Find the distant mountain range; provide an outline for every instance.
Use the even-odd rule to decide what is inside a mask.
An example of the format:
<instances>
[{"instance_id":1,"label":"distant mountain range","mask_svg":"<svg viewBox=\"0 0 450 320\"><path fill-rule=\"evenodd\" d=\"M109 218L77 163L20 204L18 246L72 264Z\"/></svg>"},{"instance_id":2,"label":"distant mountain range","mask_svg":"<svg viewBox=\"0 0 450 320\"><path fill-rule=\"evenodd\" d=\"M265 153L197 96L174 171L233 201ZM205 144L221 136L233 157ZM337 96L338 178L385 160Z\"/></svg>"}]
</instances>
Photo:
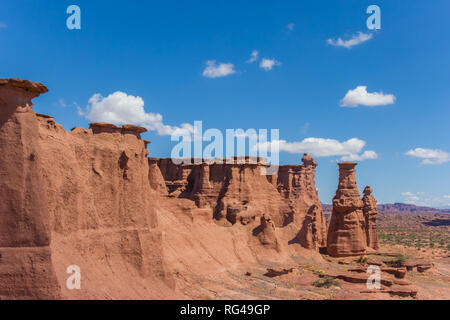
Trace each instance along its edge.
<instances>
[{"instance_id":1,"label":"distant mountain range","mask_svg":"<svg viewBox=\"0 0 450 320\"><path fill-rule=\"evenodd\" d=\"M438 209L430 207L418 206L411 204L397 203L392 204L381 204L377 205L379 213L413 213L436 214L450 214L450 209ZM332 205L328 204L322 204L324 212L332 212Z\"/></svg>"}]
</instances>

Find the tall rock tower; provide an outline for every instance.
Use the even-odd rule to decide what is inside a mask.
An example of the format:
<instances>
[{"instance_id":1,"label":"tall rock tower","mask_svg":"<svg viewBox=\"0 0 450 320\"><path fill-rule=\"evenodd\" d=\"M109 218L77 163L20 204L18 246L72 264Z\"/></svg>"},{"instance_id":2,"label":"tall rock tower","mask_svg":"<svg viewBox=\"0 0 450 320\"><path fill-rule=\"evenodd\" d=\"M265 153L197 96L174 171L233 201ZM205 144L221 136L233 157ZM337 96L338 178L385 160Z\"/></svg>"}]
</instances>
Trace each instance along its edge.
<instances>
[{"instance_id":1,"label":"tall rock tower","mask_svg":"<svg viewBox=\"0 0 450 320\"><path fill-rule=\"evenodd\" d=\"M52 299L60 297L60 290L52 264L50 248L50 239L49 212L42 171L42 163L38 145L39 135L39 123L35 113L32 109L32 99L47 91L46 87L39 83L14 79L0 79L0 254L0 298L5 297L16 299Z\"/></svg>"},{"instance_id":2,"label":"tall rock tower","mask_svg":"<svg viewBox=\"0 0 450 320\"><path fill-rule=\"evenodd\" d=\"M364 205L357 187L355 172L355 167L358 163L348 162L338 163L339 167L339 182L337 191L333 201L333 209L328 232L327 243L327 252L332 256L339 257L343 256L360 255L366 253L366 237L365 220L362 209Z\"/></svg>"},{"instance_id":3,"label":"tall rock tower","mask_svg":"<svg viewBox=\"0 0 450 320\"><path fill-rule=\"evenodd\" d=\"M377 250L379 247L378 241L377 226L377 216L378 212L377 207L377 202L372 194L372 190L370 186L366 186L363 193L364 193L363 200L362 198L364 204L363 211L365 219L366 227L366 235L367 247Z\"/></svg>"}]
</instances>

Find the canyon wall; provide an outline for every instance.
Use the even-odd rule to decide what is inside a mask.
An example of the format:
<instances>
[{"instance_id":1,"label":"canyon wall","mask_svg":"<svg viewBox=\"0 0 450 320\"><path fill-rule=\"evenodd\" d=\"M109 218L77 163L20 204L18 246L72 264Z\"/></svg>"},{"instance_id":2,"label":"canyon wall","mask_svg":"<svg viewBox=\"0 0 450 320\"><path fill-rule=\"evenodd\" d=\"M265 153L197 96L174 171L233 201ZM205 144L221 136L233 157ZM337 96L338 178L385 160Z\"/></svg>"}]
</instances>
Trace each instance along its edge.
<instances>
[{"instance_id":1,"label":"canyon wall","mask_svg":"<svg viewBox=\"0 0 450 320\"><path fill-rule=\"evenodd\" d=\"M147 129L131 125L118 126L105 123L91 123L89 129L77 128L67 131L50 116L34 112L31 100L48 90L42 84L14 79L0 81L0 299L129 299L140 298L155 299L186 298L186 292L201 292L200 278L222 283L221 290L233 282L235 287L241 284L234 275L253 265L295 262L298 258L323 261L318 251L327 247L327 228L315 184L316 162L306 153L302 159L303 164L280 166L277 174L269 176L262 174L267 166L262 158L239 157L219 163L212 160L195 161L191 164L174 164L171 159L148 158L150 142L140 137ZM362 203L357 190L353 164L340 164L340 179L338 191L333 202L333 214L328 237L328 251L332 255L365 253L366 236L371 246L376 242L376 225L373 196L367 194ZM81 269L81 290L69 290L66 285L71 265ZM367 219L370 232L362 225Z\"/></svg>"},{"instance_id":2,"label":"canyon wall","mask_svg":"<svg viewBox=\"0 0 450 320\"><path fill-rule=\"evenodd\" d=\"M277 175L267 176L263 174L266 165L264 159L245 157L237 157L233 159L211 160L188 159L184 163L182 159L178 159L181 164L174 164L171 159L164 158L150 160L153 162L157 161L169 193L169 197L190 199L200 208L210 208L213 212L214 219L221 225L247 224L252 221L259 220L264 214L270 216L271 220L278 229L291 224L299 229L290 243L298 243L309 249L317 249L326 246L326 224L315 184L315 169L317 165L313 158L305 154L302 160L304 165L296 165L280 166Z\"/></svg>"},{"instance_id":3,"label":"canyon wall","mask_svg":"<svg viewBox=\"0 0 450 320\"><path fill-rule=\"evenodd\" d=\"M50 116L35 113L32 108L31 99L48 90L41 84L18 80L0 80L0 251L0 297L23 299L76 298L99 297L99 287L104 297L132 298L137 290L149 298L170 297L174 284L165 266L162 244L162 233L158 226L156 214L158 194L150 187L147 143L139 135L147 129L130 125L119 127L110 124L92 123L89 129L74 128L68 133ZM67 268L74 265L81 268L83 291L69 291L66 286Z\"/></svg>"},{"instance_id":4,"label":"canyon wall","mask_svg":"<svg viewBox=\"0 0 450 320\"><path fill-rule=\"evenodd\" d=\"M0 298L7 297L15 299L29 299L33 298L50 299L60 297L60 291L51 259L50 243L51 239L51 228L47 195L45 191L45 180L41 173L45 164L42 158L42 153L39 148L39 122L32 108L32 99L47 91L46 87L37 83L13 79L0 79L0 86Z\"/></svg>"},{"instance_id":5,"label":"canyon wall","mask_svg":"<svg viewBox=\"0 0 450 320\"><path fill-rule=\"evenodd\" d=\"M39 145L43 164L42 171L46 187L49 214L54 237L52 245L55 263L61 279L68 277L63 273L68 265L77 265L81 268L84 280L83 295L90 295L89 290L95 291L97 286L102 285L107 296L109 291L116 291L121 286L128 287L138 279L150 289L137 288L134 290L145 290L147 296L156 298L173 286L172 279L166 268L162 245L162 233L158 226L156 211L158 204L158 193L150 187L147 142L142 140L140 134L147 129L130 125L120 127L103 123L90 123L90 129L74 128L68 133L52 117L36 114L39 124ZM123 290L119 295L115 292L116 297L129 298L129 292ZM72 296L77 292L69 292L62 286L63 293ZM113 276L120 273L121 277ZM72 252L69 256L65 252Z\"/></svg>"}]
</instances>

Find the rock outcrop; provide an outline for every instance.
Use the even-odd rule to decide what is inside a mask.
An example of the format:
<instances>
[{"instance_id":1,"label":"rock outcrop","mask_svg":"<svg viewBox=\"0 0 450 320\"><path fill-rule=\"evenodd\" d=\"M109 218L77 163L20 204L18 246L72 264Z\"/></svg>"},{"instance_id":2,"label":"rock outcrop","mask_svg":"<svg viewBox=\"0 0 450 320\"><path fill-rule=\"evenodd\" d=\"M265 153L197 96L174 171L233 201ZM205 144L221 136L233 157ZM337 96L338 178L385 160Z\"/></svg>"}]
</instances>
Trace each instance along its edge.
<instances>
[{"instance_id":1,"label":"rock outcrop","mask_svg":"<svg viewBox=\"0 0 450 320\"><path fill-rule=\"evenodd\" d=\"M354 163L341 163L339 186L333 204L333 211L327 243L326 224L315 184L316 161L306 153L302 159L303 164L280 166L277 174L270 176L263 175L267 166L263 158L239 157L221 161L193 159L192 164L174 164L171 159L147 158L149 141L140 138L146 129L138 126L91 123L89 129L77 128L67 131L50 116L33 112L31 100L48 90L43 84L11 79L0 81L0 299L85 299L182 298L200 278L237 282L227 271L264 263L293 263L299 258L324 261L317 251L327 246L330 254L337 256L365 253L367 235L369 245L376 242L376 202L369 191L361 201L356 185ZM80 267L82 278L81 290L70 290L66 287L67 271L70 266Z\"/></svg>"},{"instance_id":2,"label":"rock outcrop","mask_svg":"<svg viewBox=\"0 0 450 320\"><path fill-rule=\"evenodd\" d=\"M332 256L338 257L364 254L366 251L366 231L364 214L362 210L364 205L360 197L356 182L355 169L356 163L348 162L338 163L339 167L339 182L337 191L333 201L333 209L328 230L327 245L327 252Z\"/></svg>"},{"instance_id":3,"label":"rock outcrop","mask_svg":"<svg viewBox=\"0 0 450 320\"><path fill-rule=\"evenodd\" d=\"M60 297L60 290L52 264L50 247L51 237L51 228L47 195L45 191L45 182L42 173L44 164L39 146L39 122L36 115L32 109L32 99L47 91L46 87L39 83L12 79L0 79L0 253L2 257L0 264L0 298L5 297L16 299L51 299Z\"/></svg>"},{"instance_id":4,"label":"rock outcrop","mask_svg":"<svg viewBox=\"0 0 450 320\"><path fill-rule=\"evenodd\" d=\"M120 281L124 285L134 279L135 290L143 290L148 297L168 296L173 288L173 281L165 266L162 242L162 233L158 226L156 213L158 192L149 185L153 177L149 168L147 142L141 140L140 135L147 129L131 125L118 126L102 123L92 123L89 130L74 127L69 133L54 121L53 117L33 112L31 100L48 90L42 84L11 79L0 82L0 298L27 299L53 299L63 297L87 298L98 295L98 287L102 287L106 297L131 298L135 292L121 289ZM72 265L80 266L82 274L82 291L70 291L66 288L67 268Z\"/></svg>"},{"instance_id":5,"label":"rock outcrop","mask_svg":"<svg viewBox=\"0 0 450 320\"><path fill-rule=\"evenodd\" d=\"M142 140L140 134L147 130L141 127L126 125L120 127L104 123L90 123L90 129L74 128L68 133L51 118L38 116L39 145L43 164L42 169L53 237L52 251L60 281L66 277L64 273L68 265L78 265L82 271L83 277L94 280L83 282L83 293L88 295L99 285L113 293L115 297L127 298L129 293L116 291L120 286L114 281L103 283L93 273L99 273L125 283L138 278L142 284L154 283L153 290L158 287L161 292L170 292L173 282L165 264L162 242L162 233L158 226L156 211L158 207L158 195L164 191L150 187L159 183L149 169L147 142ZM159 292L149 290L146 295L158 297ZM64 296L72 296L74 292L68 292L64 286L62 292ZM69 257L65 252L72 252ZM114 277L118 273L122 277Z\"/></svg>"},{"instance_id":6,"label":"rock outcrop","mask_svg":"<svg viewBox=\"0 0 450 320\"><path fill-rule=\"evenodd\" d=\"M311 156L304 154L302 159L303 165L290 165L280 166L278 174L276 177L278 190L288 203L291 209L291 213L285 219L285 224L293 222L300 227L300 231L292 242L298 242L308 249L318 249L326 246L326 229L327 231L326 221L324 217L322 207L315 184L315 172L317 164Z\"/></svg>"},{"instance_id":7,"label":"rock outcrop","mask_svg":"<svg viewBox=\"0 0 450 320\"><path fill-rule=\"evenodd\" d=\"M223 159L220 164L213 160L190 159L189 163L174 164L171 159L159 158L158 163L170 197L179 198L185 198L193 200L199 208L211 208L215 219L223 225L239 223L245 225L257 219L265 213L270 213L271 220L278 229L293 224L299 229L290 244L297 243L306 248L318 250L326 245L326 223L315 185L315 169L317 164L312 157L305 154L302 159L304 165L292 165L280 166L277 174L270 176L263 175L263 171L267 166L264 159L247 157L230 159Z\"/></svg>"},{"instance_id":8,"label":"rock outcrop","mask_svg":"<svg viewBox=\"0 0 450 320\"><path fill-rule=\"evenodd\" d=\"M194 201L198 207L203 208L208 207L213 209L214 218L222 224L232 224L261 216L264 212L269 212L276 226L281 227L291 210L280 196L276 189L260 171L266 166L260 161L252 163L247 156L244 162L236 157L232 161L225 159L220 163L204 160L198 164L193 160L186 164L174 164L171 159L160 159L158 163L170 194L174 197L188 198Z\"/></svg>"},{"instance_id":9,"label":"rock outcrop","mask_svg":"<svg viewBox=\"0 0 450 320\"><path fill-rule=\"evenodd\" d=\"M267 246L278 251L280 251L279 241L277 238L276 234L275 225L272 220L270 216L267 214L263 214L260 219L260 225L258 229L257 228L256 233L261 243L265 246Z\"/></svg>"},{"instance_id":10,"label":"rock outcrop","mask_svg":"<svg viewBox=\"0 0 450 320\"><path fill-rule=\"evenodd\" d=\"M377 202L372 194L372 190L370 186L366 186L363 192L364 193L363 200L362 198L364 204L363 211L365 219L366 229L366 237L367 247L377 250L379 249L378 239L377 224L377 216L378 212L377 207Z\"/></svg>"}]
</instances>

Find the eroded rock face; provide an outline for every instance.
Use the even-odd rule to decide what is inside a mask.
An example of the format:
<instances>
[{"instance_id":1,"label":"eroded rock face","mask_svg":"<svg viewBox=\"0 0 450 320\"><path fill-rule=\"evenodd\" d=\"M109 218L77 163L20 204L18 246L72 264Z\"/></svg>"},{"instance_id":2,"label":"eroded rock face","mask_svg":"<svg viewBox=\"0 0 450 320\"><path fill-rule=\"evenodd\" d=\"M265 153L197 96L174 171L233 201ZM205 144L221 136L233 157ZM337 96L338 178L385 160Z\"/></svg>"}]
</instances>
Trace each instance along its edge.
<instances>
[{"instance_id":1,"label":"eroded rock face","mask_svg":"<svg viewBox=\"0 0 450 320\"><path fill-rule=\"evenodd\" d=\"M275 229L275 225L270 216L270 215L266 214L266 213L261 216L260 221L260 225L257 231L257 235L262 245L274 249L278 251L280 251L280 249L279 242L277 238Z\"/></svg>"},{"instance_id":2,"label":"eroded rock face","mask_svg":"<svg viewBox=\"0 0 450 320\"><path fill-rule=\"evenodd\" d=\"M39 145L41 150L42 166L51 224L54 239L53 246L57 270L63 270L65 265L78 265L83 272L83 276L95 278L93 273L104 274L114 278L114 274L126 275L143 282L163 282L172 287L172 280L166 268L162 244L162 233L158 226L156 214L159 195L165 193L160 178L155 170L150 170L147 149L148 142L141 140L140 135L146 128L127 125L120 127L103 123L90 123L90 129L75 128L68 132L51 118L39 117ZM118 294L119 286L112 281L101 285L118 296L125 297ZM97 280L85 281L84 287L95 286ZM70 251L73 257L68 257L63 251ZM63 295L72 294L63 288Z\"/></svg>"},{"instance_id":3,"label":"eroded rock face","mask_svg":"<svg viewBox=\"0 0 450 320\"><path fill-rule=\"evenodd\" d=\"M147 297L170 296L174 284L165 264L162 241L163 235L158 226L156 214L159 195L164 193L165 186L161 186L161 177L149 170L147 142L140 139L140 134L147 129L131 125L118 126L102 123L92 123L89 129L73 128L69 133L50 116L34 113L31 99L48 90L42 84L12 79L0 81L0 299L51 299L63 297L81 298L100 297L99 287L103 288L105 297L132 298L136 292L120 288L134 279L134 288L140 288ZM69 291L66 287L67 268L72 265L79 266L83 275L82 290Z\"/></svg>"},{"instance_id":4,"label":"eroded rock face","mask_svg":"<svg viewBox=\"0 0 450 320\"><path fill-rule=\"evenodd\" d=\"M43 168L42 153L39 147L39 122L36 115L32 109L32 99L47 91L46 87L39 83L12 79L0 79L0 252L2 259L0 266L0 298L4 297L16 299L51 299L60 297L60 291L51 260L51 255L49 247L51 239L51 230L48 204L42 172Z\"/></svg>"},{"instance_id":5,"label":"eroded rock face","mask_svg":"<svg viewBox=\"0 0 450 320\"><path fill-rule=\"evenodd\" d=\"M366 186L363 193L364 193L363 200L362 198L364 204L363 211L365 219L366 227L366 238L367 246L375 250L379 249L377 227L377 217L378 213L377 206L377 202L372 194L372 190L370 186Z\"/></svg>"},{"instance_id":6,"label":"eroded rock face","mask_svg":"<svg viewBox=\"0 0 450 320\"><path fill-rule=\"evenodd\" d=\"M318 249L326 246L326 223L315 185L315 169L317 164L311 156L305 154L302 159L304 165L292 165L280 166L277 174L271 176L261 175L266 166L263 159L246 157L242 159L236 157L232 161L223 158L222 163L216 163L210 160L191 159L190 163L184 164L174 164L171 159L159 159L158 163L167 186L170 197L179 198L187 198L193 200L199 208L212 208L214 217L218 221L225 224L234 224L239 223L245 225L254 221L265 213L269 213L274 225L278 228L293 224L298 228L298 232L290 243L297 243L308 249Z\"/></svg>"},{"instance_id":7,"label":"eroded rock face","mask_svg":"<svg viewBox=\"0 0 450 320\"><path fill-rule=\"evenodd\" d=\"M280 196L276 189L261 172L265 165L260 162L249 163L248 158L245 164L236 158L232 161L224 159L222 163L211 163L204 161L198 164L181 164L177 165L173 163L171 159L160 159L158 163L170 194L176 197L187 198L195 201L196 205L201 208L209 207L213 209L214 218L221 223L233 223L259 217L265 212L270 212L276 226L282 226L286 215L291 211L289 207Z\"/></svg>"},{"instance_id":8,"label":"eroded rock face","mask_svg":"<svg viewBox=\"0 0 450 320\"><path fill-rule=\"evenodd\" d=\"M360 197L356 182L355 169L356 163L348 162L338 163L339 167L339 182L337 191L333 201L333 209L328 231L327 244L327 250L329 255L338 257L343 256L360 255L366 253L366 232L364 215L362 210L364 205Z\"/></svg>"},{"instance_id":9,"label":"eroded rock face","mask_svg":"<svg viewBox=\"0 0 450 320\"><path fill-rule=\"evenodd\" d=\"M164 196L168 196L168 193L164 179L158 166L158 159L152 158L148 158L149 168L149 181L151 189L155 190L158 193Z\"/></svg>"},{"instance_id":10,"label":"eroded rock face","mask_svg":"<svg viewBox=\"0 0 450 320\"><path fill-rule=\"evenodd\" d=\"M317 165L312 156L305 154L302 159L303 165L290 165L280 166L277 178L278 191L286 200L289 204L292 210L291 215L285 220L285 224L292 222L299 226L300 230L293 242L298 242L308 249L318 249L322 247L326 247L326 233L327 227L321 204L315 184L315 173Z\"/></svg>"},{"instance_id":11,"label":"eroded rock face","mask_svg":"<svg viewBox=\"0 0 450 320\"><path fill-rule=\"evenodd\" d=\"M44 85L18 80L0 80L0 298L103 298L183 298L182 290L176 291L172 273L182 282L189 276L220 274L239 265L254 264L263 261L285 262L299 254L321 258L316 251L326 245L326 226L315 183L315 171L317 164L311 156L304 154L301 165L281 166L277 175L267 176L260 174L266 167L263 160L250 161L249 157L222 164L204 160L191 164L174 165L170 159L147 158L149 141L140 139L145 128L129 125L118 126L105 123L91 123L89 129L73 128L69 133L50 116L33 113L31 99L46 91ZM343 168L335 201L335 223L329 247L333 247L333 236L338 253L359 254L360 236L365 240L365 229L360 223L363 205L356 187L353 165ZM82 273L82 290L67 291L67 268L70 264L79 266ZM188 279L184 285L192 286Z\"/></svg>"}]
</instances>

